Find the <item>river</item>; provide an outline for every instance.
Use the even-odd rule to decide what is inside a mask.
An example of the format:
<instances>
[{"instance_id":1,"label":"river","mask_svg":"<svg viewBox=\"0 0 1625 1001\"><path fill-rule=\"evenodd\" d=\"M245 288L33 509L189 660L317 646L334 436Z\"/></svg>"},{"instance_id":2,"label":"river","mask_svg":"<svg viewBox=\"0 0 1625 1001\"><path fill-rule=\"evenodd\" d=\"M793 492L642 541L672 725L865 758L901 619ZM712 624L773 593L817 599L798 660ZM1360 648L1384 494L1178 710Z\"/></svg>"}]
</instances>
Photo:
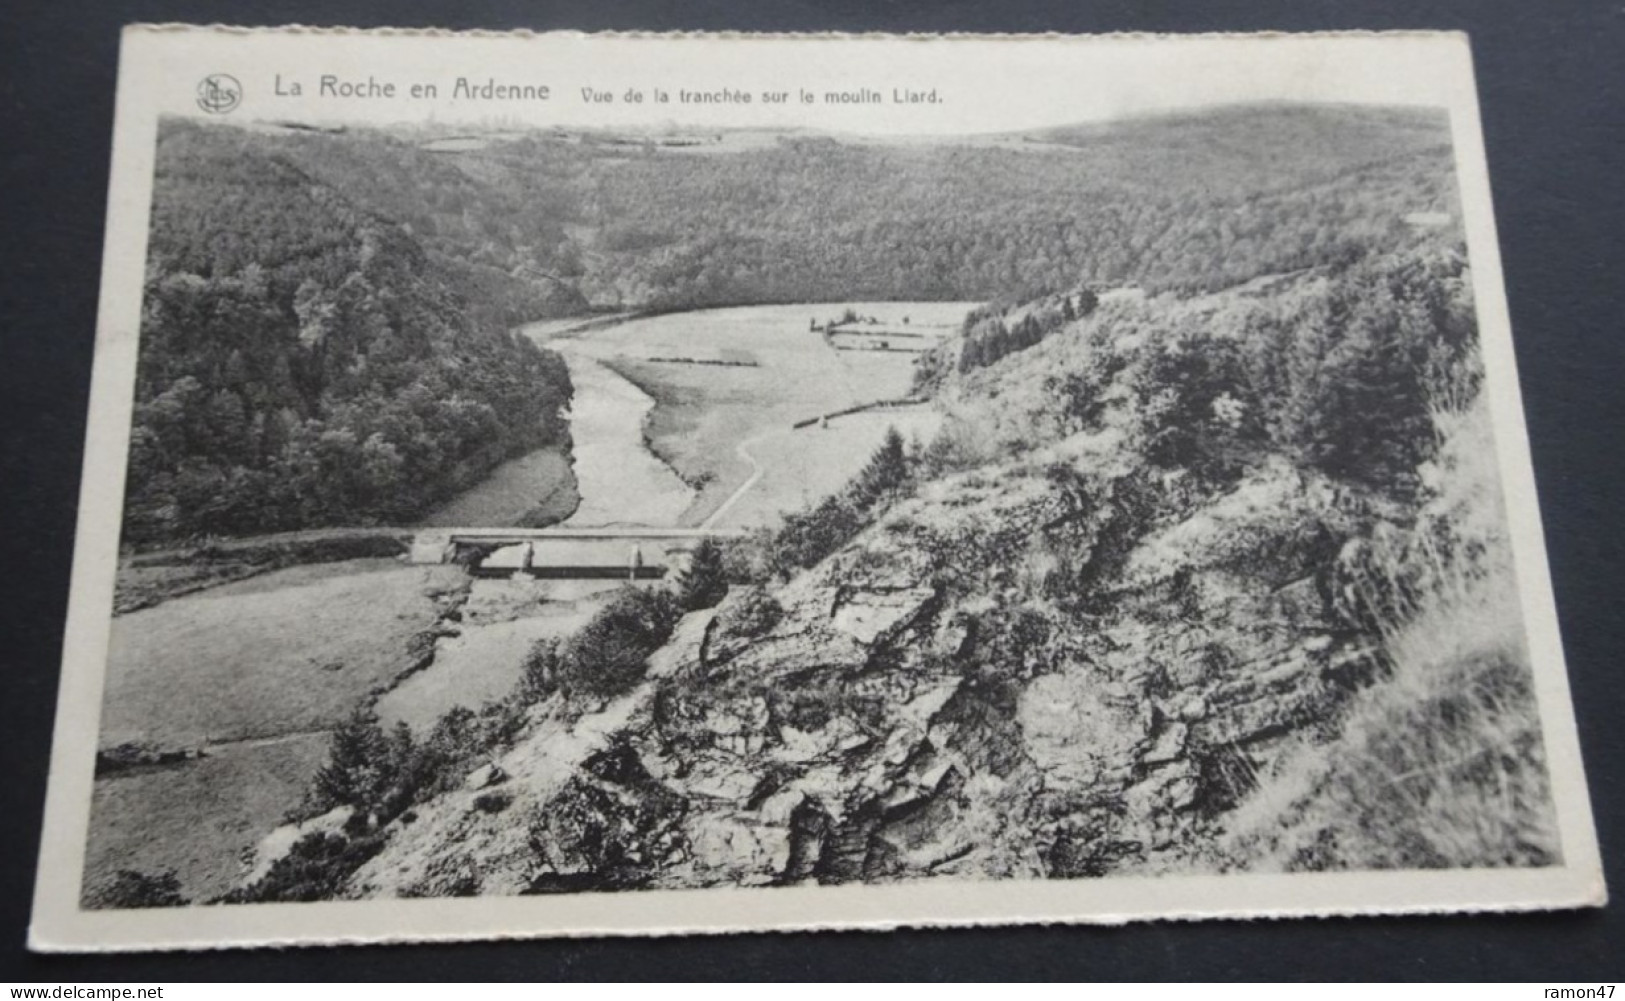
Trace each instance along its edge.
<instances>
[{"instance_id":1,"label":"river","mask_svg":"<svg viewBox=\"0 0 1625 1001\"><path fill-rule=\"evenodd\" d=\"M524 331L565 360L575 390L569 414L572 442L570 450L552 445L505 462L478 483L433 511L419 523L423 527L482 527L567 525L574 527L600 527L612 525L675 526L696 493L648 449L644 437L646 418L655 405L654 399L598 360L603 349L587 340L568 336L549 337L555 321L526 327ZM586 329L615 320L597 318Z\"/></svg>"},{"instance_id":2,"label":"river","mask_svg":"<svg viewBox=\"0 0 1625 1001\"><path fill-rule=\"evenodd\" d=\"M582 508L566 525L633 524L731 529L767 527L841 489L879 445L889 427L928 440L940 417L933 407L891 408L871 413L853 411L880 401L894 402L910 393L918 350L856 350L828 335L828 327L844 315L864 317L851 328L875 341L890 330L898 341L923 348L955 333L970 303L897 302L800 304L730 307L653 315L546 322L524 328L535 343L564 357L577 387L572 432ZM828 414L846 414L838 420L819 420Z\"/></svg>"},{"instance_id":3,"label":"river","mask_svg":"<svg viewBox=\"0 0 1625 1001\"><path fill-rule=\"evenodd\" d=\"M585 341L562 337L546 344L566 361L574 387L570 418L573 447L573 468L581 501L576 512L562 524L573 527L598 527L616 524L673 527L694 498L694 491L646 448L643 422L656 403L648 394L598 361Z\"/></svg>"}]
</instances>

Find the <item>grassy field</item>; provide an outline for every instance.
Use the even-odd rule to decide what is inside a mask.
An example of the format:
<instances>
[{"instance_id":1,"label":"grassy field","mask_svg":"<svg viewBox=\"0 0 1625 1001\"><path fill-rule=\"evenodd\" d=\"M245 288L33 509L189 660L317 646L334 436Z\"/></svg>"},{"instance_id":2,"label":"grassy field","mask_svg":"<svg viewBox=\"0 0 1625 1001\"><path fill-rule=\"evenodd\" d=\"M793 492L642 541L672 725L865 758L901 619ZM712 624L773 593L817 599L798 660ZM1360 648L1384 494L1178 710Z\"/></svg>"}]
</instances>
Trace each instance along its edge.
<instances>
[{"instance_id":1,"label":"grassy field","mask_svg":"<svg viewBox=\"0 0 1625 1001\"><path fill-rule=\"evenodd\" d=\"M579 500L569 458L563 448L554 447L536 451L501 464L478 485L452 499L424 518L420 524L430 527L487 527L508 526L545 527L569 517L575 510Z\"/></svg>"},{"instance_id":2,"label":"grassy field","mask_svg":"<svg viewBox=\"0 0 1625 1001\"><path fill-rule=\"evenodd\" d=\"M847 415L820 426L793 430L785 426L777 426L746 442L743 447L760 462L763 474L760 480L727 508L711 527L719 529L750 528L777 523L784 513L805 509L844 488L863 463L880 447L888 428L895 428L907 439L930 440L941 423L941 412L927 405ZM698 513L709 517L715 507L710 504Z\"/></svg>"},{"instance_id":3,"label":"grassy field","mask_svg":"<svg viewBox=\"0 0 1625 1001\"><path fill-rule=\"evenodd\" d=\"M648 317L584 333L568 349L596 356L657 401L644 427L651 449L701 492L682 517L682 524L699 524L759 468L739 450L742 444L764 473L751 494L729 511L727 527L753 524L823 495L853 474L873 451L888 419L906 432L933 419L903 411L832 421L818 439L779 436L795 422L861 404L907 396L912 382L914 356L902 353L835 351L812 326L838 319L847 309L885 324L935 332L956 328L971 303L827 303L731 308ZM752 359L754 367L649 361L657 358Z\"/></svg>"},{"instance_id":4,"label":"grassy field","mask_svg":"<svg viewBox=\"0 0 1625 1001\"><path fill-rule=\"evenodd\" d=\"M328 744L325 733L215 748L207 757L175 766L145 769L98 779L94 785L91 828L84 872L86 892L92 892L115 877L120 868L152 874L173 870L190 900L205 900L227 891L242 871L241 856L282 821L284 814L298 803L310 778L325 760Z\"/></svg>"},{"instance_id":5,"label":"grassy field","mask_svg":"<svg viewBox=\"0 0 1625 1001\"><path fill-rule=\"evenodd\" d=\"M440 621L438 596L466 584L460 568L404 566L395 559L366 559L286 567L114 618L100 735L102 748L134 741L168 748L208 746L206 756L176 765L136 769L96 779L85 873L88 894L127 868L148 874L174 870L186 895L197 901L224 893L242 872L241 857L298 804L329 750L327 730L412 663L414 639Z\"/></svg>"},{"instance_id":6,"label":"grassy field","mask_svg":"<svg viewBox=\"0 0 1625 1001\"><path fill-rule=\"evenodd\" d=\"M408 533L384 527L307 530L238 539L220 539L176 548L128 553L120 556L114 604L117 615L156 605L166 600L288 567L398 556L408 551Z\"/></svg>"},{"instance_id":7,"label":"grassy field","mask_svg":"<svg viewBox=\"0 0 1625 1001\"><path fill-rule=\"evenodd\" d=\"M459 587L466 579L456 567L407 567L393 560L361 560L279 570L113 619L101 729L101 745L107 747L130 741L186 746L323 729L342 718L371 691L395 678L408 664L411 638L434 625L439 615L434 595Z\"/></svg>"}]
</instances>

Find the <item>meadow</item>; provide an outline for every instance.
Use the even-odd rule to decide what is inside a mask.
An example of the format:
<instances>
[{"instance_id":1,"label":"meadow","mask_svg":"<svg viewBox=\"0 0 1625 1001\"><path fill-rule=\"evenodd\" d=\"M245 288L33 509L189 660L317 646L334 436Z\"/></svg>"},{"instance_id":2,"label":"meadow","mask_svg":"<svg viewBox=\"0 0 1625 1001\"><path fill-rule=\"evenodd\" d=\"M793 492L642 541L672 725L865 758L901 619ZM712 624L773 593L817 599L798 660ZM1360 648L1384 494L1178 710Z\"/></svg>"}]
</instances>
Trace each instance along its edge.
<instances>
[{"instance_id":1,"label":"meadow","mask_svg":"<svg viewBox=\"0 0 1625 1001\"><path fill-rule=\"evenodd\" d=\"M328 754L328 734L316 733L218 747L206 757L173 766L139 769L96 780L92 800L92 822L86 849L84 885L89 893L106 884L121 870L157 873L173 870L186 897L202 901L228 891L242 873L241 857L298 805L310 781Z\"/></svg>"},{"instance_id":2,"label":"meadow","mask_svg":"<svg viewBox=\"0 0 1625 1001\"><path fill-rule=\"evenodd\" d=\"M410 664L412 640L439 620L438 597L467 583L459 567L406 567L393 560L362 560L283 569L113 619L101 729L103 748L131 741L170 747L187 747L329 729L370 693L388 684Z\"/></svg>"},{"instance_id":3,"label":"meadow","mask_svg":"<svg viewBox=\"0 0 1625 1001\"><path fill-rule=\"evenodd\" d=\"M648 447L699 493L680 519L685 525L700 525L759 472L760 477L715 527L746 527L770 523L779 512L813 502L842 485L871 454L886 426L897 424L904 432L934 428L934 419L917 408L842 417L819 429L791 436L792 424L865 404L907 397L912 383L914 354L834 350L817 329L849 311L894 325L903 323L927 333L952 333L973 303L888 302L884 303L816 303L707 310L648 317L589 332L570 342L552 341L555 350L590 354L656 400L642 427ZM677 357L692 359L691 363L654 360Z\"/></svg>"},{"instance_id":4,"label":"meadow","mask_svg":"<svg viewBox=\"0 0 1625 1001\"><path fill-rule=\"evenodd\" d=\"M427 527L447 527L509 525L544 527L569 517L575 510L580 501L566 450L557 446L550 446L508 461L497 467L480 483L458 495L429 514L420 523Z\"/></svg>"}]
</instances>

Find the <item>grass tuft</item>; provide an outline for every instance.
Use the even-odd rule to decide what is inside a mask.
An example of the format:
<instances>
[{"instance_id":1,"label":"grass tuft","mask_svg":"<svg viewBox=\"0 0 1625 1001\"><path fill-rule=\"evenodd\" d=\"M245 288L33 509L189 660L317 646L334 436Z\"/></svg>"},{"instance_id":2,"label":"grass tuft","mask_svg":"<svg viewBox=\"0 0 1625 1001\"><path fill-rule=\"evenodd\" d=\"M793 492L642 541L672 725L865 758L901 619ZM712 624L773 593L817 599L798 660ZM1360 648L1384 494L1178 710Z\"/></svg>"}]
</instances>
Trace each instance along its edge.
<instances>
[{"instance_id":1,"label":"grass tuft","mask_svg":"<svg viewBox=\"0 0 1625 1001\"><path fill-rule=\"evenodd\" d=\"M1447 436L1436 463L1453 474L1439 480L1455 487L1436 493L1407 544L1383 545L1362 569L1371 580L1407 582L1404 601L1379 603L1385 615L1376 622L1389 675L1352 699L1331 736L1299 735L1298 747L1281 750L1275 770L1259 776L1260 787L1232 813L1221 851L1236 867L1268 871L1411 868L1539 866L1559 862L1559 845L1511 555L1502 528L1487 413L1482 408L1438 420Z\"/></svg>"}]
</instances>

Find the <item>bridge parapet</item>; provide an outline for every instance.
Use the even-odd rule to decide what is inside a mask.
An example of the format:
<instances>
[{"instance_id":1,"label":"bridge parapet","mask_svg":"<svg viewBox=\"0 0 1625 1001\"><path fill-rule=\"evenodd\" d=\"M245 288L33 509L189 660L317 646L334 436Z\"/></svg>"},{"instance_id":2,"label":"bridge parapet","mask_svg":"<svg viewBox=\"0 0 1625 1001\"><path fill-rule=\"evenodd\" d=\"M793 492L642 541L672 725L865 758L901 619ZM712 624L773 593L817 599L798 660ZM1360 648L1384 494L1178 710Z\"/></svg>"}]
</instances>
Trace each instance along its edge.
<instances>
[{"instance_id":1,"label":"bridge parapet","mask_svg":"<svg viewBox=\"0 0 1625 1001\"><path fill-rule=\"evenodd\" d=\"M443 532L419 532L413 537L409 550L409 562L413 564L441 564L451 562L455 552L455 547L449 535Z\"/></svg>"},{"instance_id":2,"label":"bridge parapet","mask_svg":"<svg viewBox=\"0 0 1625 1001\"><path fill-rule=\"evenodd\" d=\"M454 562L472 547L489 555L479 561L482 566L504 550L528 545L536 567L575 568L588 575L627 565L629 559L647 559L652 567L670 563L674 555L686 559L686 552L704 538L741 538L749 534L738 530L626 527L613 526L598 528L439 528L422 530L413 539L409 558L413 564L440 564ZM507 559L496 558L489 568L494 569L507 565Z\"/></svg>"}]
</instances>

